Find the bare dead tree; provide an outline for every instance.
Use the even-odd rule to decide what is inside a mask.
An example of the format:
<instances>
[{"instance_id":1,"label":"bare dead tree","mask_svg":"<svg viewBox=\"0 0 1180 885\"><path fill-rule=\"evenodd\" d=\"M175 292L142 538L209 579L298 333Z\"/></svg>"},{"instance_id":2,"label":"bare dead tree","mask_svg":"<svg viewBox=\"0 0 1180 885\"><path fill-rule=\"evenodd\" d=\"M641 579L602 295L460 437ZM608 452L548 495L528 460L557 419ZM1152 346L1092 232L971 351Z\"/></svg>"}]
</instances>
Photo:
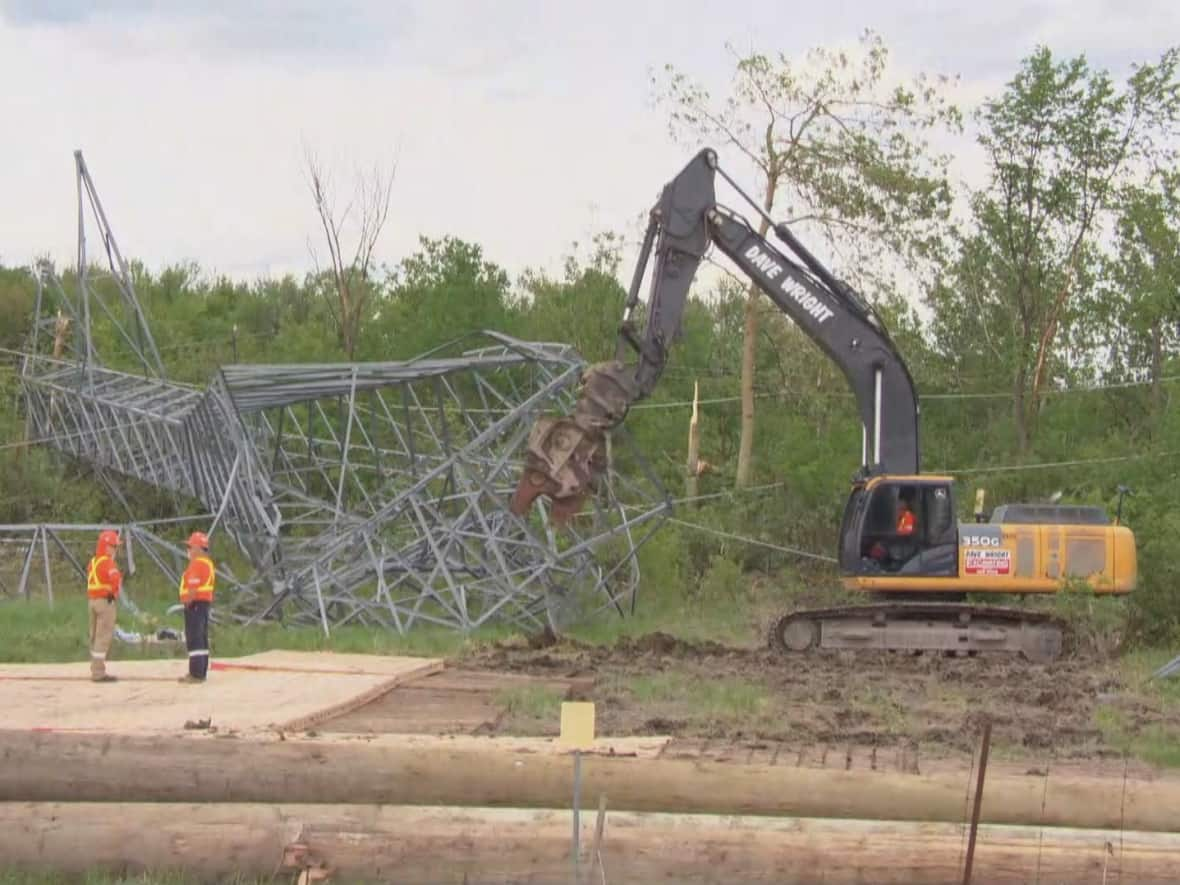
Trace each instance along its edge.
<instances>
[{"instance_id":1,"label":"bare dead tree","mask_svg":"<svg viewBox=\"0 0 1180 885\"><path fill-rule=\"evenodd\" d=\"M369 171L358 171L348 203L338 212L329 174L311 150L305 147L305 160L308 182L329 253L332 288L328 302L344 350L349 360L353 359L366 307L374 288L371 277L374 251L387 221L396 166L394 162L385 167L376 162ZM355 212L355 245L348 248L346 226ZM310 251L318 274L324 272L313 246Z\"/></svg>"}]
</instances>

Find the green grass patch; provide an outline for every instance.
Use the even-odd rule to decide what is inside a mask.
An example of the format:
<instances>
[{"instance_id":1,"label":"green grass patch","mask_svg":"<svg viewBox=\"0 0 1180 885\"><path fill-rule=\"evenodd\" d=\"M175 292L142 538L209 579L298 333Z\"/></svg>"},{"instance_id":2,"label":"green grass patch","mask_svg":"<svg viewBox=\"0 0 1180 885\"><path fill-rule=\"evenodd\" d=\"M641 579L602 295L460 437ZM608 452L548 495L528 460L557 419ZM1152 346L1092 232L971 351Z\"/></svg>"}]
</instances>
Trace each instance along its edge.
<instances>
[{"instance_id":1,"label":"green grass patch","mask_svg":"<svg viewBox=\"0 0 1180 885\"><path fill-rule=\"evenodd\" d=\"M634 638L660 631L688 642L710 641L735 647L761 647L765 640L761 621L785 611L806 588L790 573L771 578L743 576L743 586L726 595L721 593L645 586L640 591L636 615L621 618L612 613L596 622L575 627L569 631L571 636L592 644L609 644L623 637ZM705 575L705 587L722 580L727 588L735 587L724 569L714 569ZM835 605L855 598L834 585L824 596L825 603Z\"/></svg>"},{"instance_id":2,"label":"green grass patch","mask_svg":"<svg viewBox=\"0 0 1180 885\"><path fill-rule=\"evenodd\" d=\"M1135 727L1129 722L1125 713L1111 706L1101 705L1095 709L1095 723L1107 743L1123 752L1154 765L1166 767L1180 767L1180 729L1170 728L1158 722L1141 727Z\"/></svg>"},{"instance_id":3,"label":"green grass patch","mask_svg":"<svg viewBox=\"0 0 1180 885\"><path fill-rule=\"evenodd\" d=\"M745 585L737 588L734 576L723 568L712 568L706 578L733 590L731 595L714 592L688 592L683 586L658 584L658 573L646 574L634 616L625 604L622 617L614 609L601 613L596 619L567 629L569 637L593 645L610 645L622 638L635 638L661 631L688 642L710 641L740 647L759 646L764 642L758 614L773 613L787 606L800 587L788 579L755 581L744 577ZM289 626L271 622L246 627L235 623L213 623L210 638L215 657L237 657L272 649L459 657L521 632L505 625L482 628L467 635L443 628L421 625L403 637L391 629L348 625L332 629L327 637L317 625ZM87 659L87 605L82 587L64 593L59 590L54 607L44 599L0 601L0 663L80 661ZM129 593L144 616L136 617L126 605L120 607L118 625L122 630L147 634L164 627L183 629L182 614L166 614L176 600L171 589L129 588ZM133 645L114 640L111 661L172 657L176 652L167 646Z\"/></svg>"},{"instance_id":4,"label":"green grass patch","mask_svg":"<svg viewBox=\"0 0 1180 885\"><path fill-rule=\"evenodd\" d=\"M711 641L740 646L750 645L753 637L748 610L736 605L701 605L674 603L661 603L641 607L634 617L609 616L593 622L577 626L567 631L570 636L580 641L597 645L610 645L622 637L635 638L655 632L663 632L689 642Z\"/></svg>"},{"instance_id":5,"label":"green grass patch","mask_svg":"<svg viewBox=\"0 0 1180 885\"><path fill-rule=\"evenodd\" d=\"M962 716L968 712L971 706L971 699L966 691L933 679L927 690L929 700L938 707L940 711L948 715Z\"/></svg>"},{"instance_id":6,"label":"green grass patch","mask_svg":"<svg viewBox=\"0 0 1180 885\"><path fill-rule=\"evenodd\" d=\"M1168 649L1140 649L1131 652L1122 657L1119 663L1121 673L1127 686L1130 690L1153 700L1163 708L1180 707L1180 674L1151 681L1152 674L1175 657L1180 649L1170 648Z\"/></svg>"},{"instance_id":7,"label":"green grass patch","mask_svg":"<svg viewBox=\"0 0 1180 885\"><path fill-rule=\"evenodd\" d=\"M678 673L662 673L657 675L637 677L628 681L624 686L634 699L645 704L673 704L684 707L690 712L709 718L728 720L742 719L758 715L767 709L770 699L766 687L752 681L730 678L706 680Z\"/></svg>"},{"instance_id":8,"label":"green grass patch","mask_svg":"<svg viewBox=\"0 0 1180 885\"><path fill-rule=\"evenodd\" d=\"M287 626L271 623L246 626L222 623L210 625L211 648L217 657L236 657L273 649L443 657L456 656L511 634L507 628L487 628L466 636L458 632L432 627L417 628L402 637L393 630L350 625L332 629L328 637L318 626ZM58 600L52 608L45 600L0 602L0 663L31 663L88 660L88 612L85 598L81 595ZM182 614L165 615L168 603L148 606L136 599L141 610L154 613L139 619L124 606L119 609L118 627L125 631L148 634L162 627L183 629ZM111 661L155 659L183 654L183 647L123 643L116 637L111 648Z\"/></svg>"},{"instance_id":9,"label":"green grass patch","mask_svg":"<svg viewBox=\"0 0 1180 885\"><path fill-rule=\"evenodd\" d=\"M509 716L551 720L555 723L559 722L560 710L564 695L559 690L544 686L525 685L497 691L496 701Z\"/></svg>"},{"instance_id":10,"label":"green grass patch","mask_svg":"<svg viewBox=\"0 0 1180 885\"><path fill-rule=\"evenodd\" d=\"M852 705L872 716L876 723L893 733L906 732L909 722L906 709L894 698L887 693L875 688L865 688L855 693L851 700Z\"/></svg>"}]
</instances>

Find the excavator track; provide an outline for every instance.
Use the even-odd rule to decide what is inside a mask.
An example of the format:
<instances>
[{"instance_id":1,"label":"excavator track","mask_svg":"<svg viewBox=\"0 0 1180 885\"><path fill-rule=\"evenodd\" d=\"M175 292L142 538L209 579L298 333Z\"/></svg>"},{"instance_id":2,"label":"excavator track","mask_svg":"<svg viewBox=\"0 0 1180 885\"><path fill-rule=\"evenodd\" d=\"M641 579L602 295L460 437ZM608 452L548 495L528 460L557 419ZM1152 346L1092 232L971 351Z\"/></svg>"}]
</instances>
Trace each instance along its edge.
<instances>
[{"instance_id":1,"label":"excavator track","mask_svg":"<svg viewBox=\"0 0 1180 885\"><path fill-rule=\"evenodd\" d=\"M924 651L961 653L993 652L1018 653L1033 663L1049 663L1061 655L1066 633L1065 623L1049 614L1015 608L939 602L892 602L798 611L784 614L771 625L768 638L771 649L790 654L804 653L822 649L862 649L917 652Z\"/></svg>"}]
</instances>

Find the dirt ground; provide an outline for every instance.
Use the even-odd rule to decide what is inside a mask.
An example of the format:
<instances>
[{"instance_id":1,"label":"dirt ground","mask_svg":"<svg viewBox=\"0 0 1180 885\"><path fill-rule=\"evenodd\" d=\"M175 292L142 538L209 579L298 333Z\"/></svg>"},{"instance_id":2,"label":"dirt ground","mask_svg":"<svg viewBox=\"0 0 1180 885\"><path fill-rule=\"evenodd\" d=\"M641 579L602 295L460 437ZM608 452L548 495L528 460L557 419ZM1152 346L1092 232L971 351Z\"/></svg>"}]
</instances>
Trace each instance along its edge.
<instances>
[{"instance_id":1,"label":"dirt ground","mask_svg":"<svg viewBox=\"0 0 1180 885\"><path fill-rule=\"evenodd\" d=\"M709 642L690 643L657 632L607 648L564 641L542 650L509 641L464 659L463 667L571 681L564 695L596 701L599 733L615 735L669 735L699 754L758 758L785 755L800 764L846 767L887 767L918 772L947 765L970 764L986 716L993 722L991 758L1036 772L1047 765L1081 764L1086 769L1126 767L1129 741L1146 732L1173 746L1180 735L1180 710L1127 688L1115 662L1078 655L1043 667L1005 656L958 657L850 652L788 657L765 650L733 648ZM558 720L541 702L496 719L490 728L505 734L553 734Z\"/></svg>"}]
</instances>

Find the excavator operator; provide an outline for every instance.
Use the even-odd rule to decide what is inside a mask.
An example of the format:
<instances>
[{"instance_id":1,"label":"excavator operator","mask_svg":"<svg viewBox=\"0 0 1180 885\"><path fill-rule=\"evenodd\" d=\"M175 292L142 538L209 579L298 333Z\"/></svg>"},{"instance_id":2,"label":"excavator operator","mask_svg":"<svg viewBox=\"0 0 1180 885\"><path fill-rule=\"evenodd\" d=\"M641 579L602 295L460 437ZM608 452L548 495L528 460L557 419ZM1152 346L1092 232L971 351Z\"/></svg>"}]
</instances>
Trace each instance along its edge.
<instances>
[{"instance_id":1,"label":"excavator operator","mask_svg":"<svg viewBox=\"0 0 1180 885\"><path fill-rule=\"evenodd\" d=\"M916 518L910 507L909 501L905 498L899 498L898 505L898 515L896 529L896 533L900 536L909 537L914 534L916 526Z\"/></svg>"}]
</instances>

